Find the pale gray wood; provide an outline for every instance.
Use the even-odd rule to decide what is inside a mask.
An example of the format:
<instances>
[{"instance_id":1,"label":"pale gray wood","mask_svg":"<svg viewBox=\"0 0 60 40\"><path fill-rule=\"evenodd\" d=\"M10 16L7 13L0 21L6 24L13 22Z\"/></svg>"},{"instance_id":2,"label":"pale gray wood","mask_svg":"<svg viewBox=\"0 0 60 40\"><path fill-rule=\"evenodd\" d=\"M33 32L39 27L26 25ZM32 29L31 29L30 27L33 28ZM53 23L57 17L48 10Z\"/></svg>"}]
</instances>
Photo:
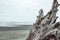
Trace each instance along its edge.
<instances>
[{"instance_id":1,"label":"pale gray wood","mask_svg":"<svg viewBox=\"0 0 60 40\"><path fill-rule=\"evenodd\" d=\"M42 8L39 12L39 16L38 14L36 22L32 25L34 26L31 31L30 34L26 40L60 40L58 35L60 34L59 32L60 28L60 22L56 22L56 20L58 17L56 15L58 10L58 6L60 6L60 3L59 5L57 0L54 0L53 2L52 9L47 13L48 14L44 16L43 14L43 10Z\"/></svg>"}]
</instances>

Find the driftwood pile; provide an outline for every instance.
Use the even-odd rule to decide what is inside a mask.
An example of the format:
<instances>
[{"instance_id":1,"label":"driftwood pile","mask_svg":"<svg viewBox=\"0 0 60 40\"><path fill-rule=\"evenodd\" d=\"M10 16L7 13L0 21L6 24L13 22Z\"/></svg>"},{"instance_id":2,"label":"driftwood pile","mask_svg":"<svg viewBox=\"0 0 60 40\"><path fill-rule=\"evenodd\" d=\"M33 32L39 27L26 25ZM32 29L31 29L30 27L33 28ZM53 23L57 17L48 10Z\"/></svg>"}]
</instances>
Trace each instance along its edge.
<instances>
[{"instance_id":1,"label":"driftwood pile","mask_svg":"<svg viewBox=\"0 0 60 40\"><path fill-rule=\"evenodd\" d=\"M60 22L56 22L56 21L58 17L56 16L58 9L58 8L60 4L59 5L57 0L54 0L53 2L52 9L47 13L48 14L44 16L43 14L43 10L41 9L39 12L39 16L37 16L37 20L36 21L33 25L35 27L32 28L28 37L26 40L60 40Z\"/></svg>"}]
</instances>

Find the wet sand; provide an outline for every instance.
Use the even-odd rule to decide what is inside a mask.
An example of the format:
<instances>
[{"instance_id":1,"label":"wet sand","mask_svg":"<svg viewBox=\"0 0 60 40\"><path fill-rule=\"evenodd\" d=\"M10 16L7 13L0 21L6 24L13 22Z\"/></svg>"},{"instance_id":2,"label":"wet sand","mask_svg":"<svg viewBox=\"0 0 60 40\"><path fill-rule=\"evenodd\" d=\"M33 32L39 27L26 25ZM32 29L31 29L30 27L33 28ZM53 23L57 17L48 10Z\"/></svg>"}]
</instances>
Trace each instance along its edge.
<instances>
[{"instance_id":1,"label":"wet sand","mask_svg":"<svg viewBox=\"0 0 60 40\"><path fill-rule=\"evenodd\" d=\"M28 26L27 25L25 26L13 27L0 27L0 40L24 40L28 37L31 26L32 25Z\"/></svg>"},{"instance_id":2,"label":"wet sand","mask_svg":"<svg viewBox=\"0 0 60 40\"><path fill-rule=\"evenodd\" d=\"M14 30L16 31L12 30L14 31L10 30L12 31L0 31L0 40L25 40L27 37L29 33L29 30Z\"/></svg>"}]
</instances>

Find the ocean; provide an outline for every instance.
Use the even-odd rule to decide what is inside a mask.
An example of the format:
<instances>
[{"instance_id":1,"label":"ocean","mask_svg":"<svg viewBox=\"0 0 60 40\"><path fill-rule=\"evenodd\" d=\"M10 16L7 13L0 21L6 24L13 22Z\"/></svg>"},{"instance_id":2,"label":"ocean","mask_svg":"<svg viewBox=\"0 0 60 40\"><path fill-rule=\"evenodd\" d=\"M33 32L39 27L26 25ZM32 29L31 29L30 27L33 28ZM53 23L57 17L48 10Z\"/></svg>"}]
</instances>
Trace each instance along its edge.
<instances>
[{"instance_id":1,"label":"ocean","mask_svg":"<svg viewBox=\"0 0 60 40\"><path fill-rule=\"evenodd\" d=\"M0 30L0 40L26 40L27 36L28 37L30 30L32 26L33 25L18 25L20 26L10 27L4 26L2 27L1 25Z\"/></svg>"}]
</instances>

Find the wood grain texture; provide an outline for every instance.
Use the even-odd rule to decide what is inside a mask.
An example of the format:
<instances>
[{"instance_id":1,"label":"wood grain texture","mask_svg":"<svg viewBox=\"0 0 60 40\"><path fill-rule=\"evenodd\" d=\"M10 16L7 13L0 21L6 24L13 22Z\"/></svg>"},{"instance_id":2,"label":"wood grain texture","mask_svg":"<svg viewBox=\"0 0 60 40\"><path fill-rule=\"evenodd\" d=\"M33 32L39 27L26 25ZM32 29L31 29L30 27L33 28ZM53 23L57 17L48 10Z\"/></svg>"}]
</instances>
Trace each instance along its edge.
<instances>
[{"instance_id":1,"label":"wood grain texture","mask_svg":"<svg viewBox=\"0 0 60 40\"><path fill-rule=\"evenodd\" d=\"M56 15L58 11L58 6L59 8L60 4L59 5L57 0L53 0L53 4L51 10L47 13L48 14L44 16L43 14L43 10L42 8L39 12L39 16L38 14L36 22L32 25L34 26L30 33L30 34L26 40L56 40L60 40L59 37L60 39L60 36L58 36L60 33L59 34L60 26L60 22L56 22L56 21L58 17Z\"/></svg>"}]
</instances>

